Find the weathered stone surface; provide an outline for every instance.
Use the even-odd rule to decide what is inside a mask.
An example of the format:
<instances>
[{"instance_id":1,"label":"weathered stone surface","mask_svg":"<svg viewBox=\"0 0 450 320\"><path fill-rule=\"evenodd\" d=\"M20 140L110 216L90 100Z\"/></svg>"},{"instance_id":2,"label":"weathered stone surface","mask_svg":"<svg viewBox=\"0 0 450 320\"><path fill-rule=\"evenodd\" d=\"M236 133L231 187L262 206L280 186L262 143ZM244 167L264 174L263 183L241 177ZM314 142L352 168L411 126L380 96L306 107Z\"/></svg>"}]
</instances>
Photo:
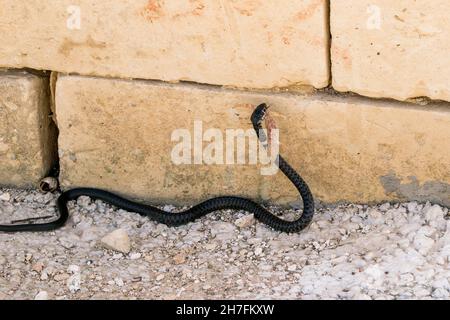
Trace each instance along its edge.
<instances>
[{"instance_id":1,"label":"weathered stone surface","mask_svg":"<svg viewBox=\"0 0 450 320\"><path fill-rule=\"evenodd\" d=\"M242 0L217 1L213 0L143 0L123 1L107 0L49 1L1 0L0 5L0 32L2 39L0 50L0 66L17 67L27 67L88 75L96 75L126 78L159 79L167 81L187 80L196 82L241 87L266 88L310 85L319 88L328 86L328 51L327 0L278 1Z\"/></svg>"},{"instance_id":2,"label":"weathered stone surface","mask_svg":"<svg viewBox=\"0 0 450 320\"><path fill-rule=\"evenodd\" d=\"M48 92L48 78L17 71L2 71L0 75L0 185L18 186L23 187L37 185L40 179L48 173L56 158L56 129L49 116L50 110Z\"/></svg>"},{"instance_id":3,"label":"weathered stone surface","mask_svg":"<svg viewBox=\"0 0 450 320\"><path fill-rule=\"evenodd\" d=\"M450 27L448 0L437 0L430 2L401 0L397 1L381 0L331 0L332 61L333 87L340 91L351 91L371 97L387 97L403 100L415 97L426 96L430 98L450 101L450 43L449 39Z\"/></svg>"},{"instance_id":4,"label":"weathered stone surface","mask_svg":"<svg viewBox=\"0 0 450 320\"><path fill-rule=\"evenodd\" d=\"M204 165L172 164L171 151L178 142L171 142L171 133L177 129L188 129L193 138L194 120L203 121L203 133L209 128L218 128L222 130L233 128L250 128L248 117L251 108L241 102L241 96L230 93L222 94L220 90L206 90L184 85L165 85L142 81L114 80L94 78L59 76L56 87L56 110L58 125L60 130L59 141L60 164L62 168L60 180L63 186L94 186L106 188L123 194L164 201L171 200L181 203L223 194L240 194L251 197L257 197L260 177L257 167L250 165Z\"/></svg>"},{"instance_id":5,"label":"weathered stone surface","mask_svg":"<svg viewBox=\"0 0 450 320\"><path fill-rule=\"evenodd\" d=\"M280 130L281 153L310 185L317 199L327 202L347 201L364 202L400 199L431 199L436 202L450 205L450 142L449 137L450 109L438 105L418 106L411 104L317 94L308 96L285 94L266 94L220 89L197 85L163 84L146 81L113 80L78 76L61 76L58 80L56 90L57 117L60 129L61 182L64 187L83 186L101 187L127 195L158 201L169 201L178 203L193 202L218 195L233 194L285 203L296 200L296 192L280 172L273 176L260 175L261 165L174 165L171 160L171 151L177 143L170 140L174 129L186 128L192 133L195 119L203 121L203 132L210 128L218 128L222 132L228 128L251 129L249 118L254 106L262 102L271 104L270 118Z\"/></svg>"}]
</instances>

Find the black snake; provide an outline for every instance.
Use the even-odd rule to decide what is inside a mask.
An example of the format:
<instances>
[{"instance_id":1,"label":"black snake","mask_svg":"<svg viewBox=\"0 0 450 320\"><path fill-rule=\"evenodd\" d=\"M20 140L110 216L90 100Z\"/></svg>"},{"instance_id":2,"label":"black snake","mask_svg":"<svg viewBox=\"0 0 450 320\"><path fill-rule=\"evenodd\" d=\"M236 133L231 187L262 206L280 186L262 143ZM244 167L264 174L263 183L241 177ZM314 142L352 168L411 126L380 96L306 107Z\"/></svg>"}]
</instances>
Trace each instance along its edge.
<instances>
[{"instance_id":1,"label":"black snake","mask_svg":"<svg viewBox=\"0 0 450 320\"><path fill-rule=\"evenodd\" d=\"M101 200L124 210L140 214L158 222L171 226L178 226L189 223L214 211L226 209L243 210L253 214L256 219L276 230L289 233L298 232L308 226L312 219L314 214L314 202L312 194L307 184L295 170L285 161L281 155L278 155L277 165L283 173L294 185L300 194L303 201L303 211L301 216L297 220L291 221L284 220L276 216L260 205L249 199L232 196L228 196L216 197L205 201L179 213L171 213L152 206L138 203L128 200L107 191L91 188L77 188L63 192L59 197L57 201L57 207L59 211L59 218L52 222L36 224L22 224L0 225L0 232L46 231L50 231L61 227L65 224L69 217L67 205L68 201L75 200L81 196L88 196L93 199ZM266 104L259 104L251 115L251 121L258 137L261 143L266 146L267 142L267 138L262 128L262 123L266 115L268 107Z\"/></svg>"}]
</instances>

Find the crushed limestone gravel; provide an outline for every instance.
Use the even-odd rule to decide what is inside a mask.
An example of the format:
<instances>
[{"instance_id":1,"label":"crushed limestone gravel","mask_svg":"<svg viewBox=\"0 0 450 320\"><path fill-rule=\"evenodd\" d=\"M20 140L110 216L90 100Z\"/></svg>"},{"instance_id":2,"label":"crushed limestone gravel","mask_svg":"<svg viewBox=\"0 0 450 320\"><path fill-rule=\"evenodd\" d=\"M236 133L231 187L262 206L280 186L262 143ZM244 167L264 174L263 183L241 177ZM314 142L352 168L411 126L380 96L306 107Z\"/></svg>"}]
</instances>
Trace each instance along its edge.
<instances>
[{"instance_id":1,"label":"crushed limestone gravel","mask_svg":"<svg viewBox=\"0 0 450 320\"><path fill-rule=\"evenodd\" d=\"M272 231L245 212L233 211L217 212L188 225L172 228L151 221L144 217L115 208L102 202L83 197L70 204L71 217L66 226L54 232L34 233L0 234L0 299L230 299L450 299L450 229L449 210L437 205L412 202L400 204L386 203L376 206L350 204L318 209L311 226L299 234L288 234ZM0 224L35 216L54 216L56 212L55 202L58 194L43 194L36 191L11 189L0 189ZM284 217L293 216L295 211L273 207ZM174 206L166 205L165 210L178 210Z\"/></svg>"}]
</instances>

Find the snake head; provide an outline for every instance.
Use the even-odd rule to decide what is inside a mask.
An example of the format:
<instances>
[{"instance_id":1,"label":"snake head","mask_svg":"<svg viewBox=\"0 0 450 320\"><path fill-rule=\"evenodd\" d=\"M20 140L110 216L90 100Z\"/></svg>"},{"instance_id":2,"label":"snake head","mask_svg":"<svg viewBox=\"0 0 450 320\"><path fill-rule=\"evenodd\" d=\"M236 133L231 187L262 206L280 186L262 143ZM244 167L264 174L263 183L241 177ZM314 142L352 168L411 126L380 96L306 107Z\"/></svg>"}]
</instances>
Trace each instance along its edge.
<instances>
[{"instance_id":1,"label":"snake head","mask_svg":"<svg viewBox=\"0 0 450 320\"><path fill-rule=\"evenodd\" d=\"M267 113L269 107L266 103L262 103L256 107L251 116L251 121L252 123L255 128L259 128L260 127L263 120L264 120Z\"/></svg>"}]
</instances>

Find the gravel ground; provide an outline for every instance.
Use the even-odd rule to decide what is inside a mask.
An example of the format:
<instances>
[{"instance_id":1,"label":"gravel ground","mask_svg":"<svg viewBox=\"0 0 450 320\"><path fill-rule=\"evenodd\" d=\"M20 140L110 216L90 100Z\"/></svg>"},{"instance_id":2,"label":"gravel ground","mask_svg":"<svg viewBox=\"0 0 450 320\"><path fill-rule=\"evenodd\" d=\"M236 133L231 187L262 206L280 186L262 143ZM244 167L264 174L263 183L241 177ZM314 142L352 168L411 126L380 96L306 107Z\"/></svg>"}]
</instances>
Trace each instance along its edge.
<instances>
[{"instance_id":1,"label":"gravel ground","mask_svg":"<svg viewBox=\"0 0 450 320\"><path fill-rule=\"evenodd\" d=\"M382 204L378 206L348 205L319 209L310 227L301 233L290 235L272 231L243 212L219 212L182 227L170 228L134 214L119 210L101 202L84 197L70 205L71 217L67 225L56 232L15 234L0 234L0 299L86 299L103 298L140 299L144 298L173 299L265 299L371 299L450 298L450 224L449 209L427 203ZM54 215L56 195L22 190L0 189L0 222L4 223L25 217ZM294 212L278 209L283 216L292 216ZM172 205L164 209L177 210Z\"/></svg>"}]
</instances>

